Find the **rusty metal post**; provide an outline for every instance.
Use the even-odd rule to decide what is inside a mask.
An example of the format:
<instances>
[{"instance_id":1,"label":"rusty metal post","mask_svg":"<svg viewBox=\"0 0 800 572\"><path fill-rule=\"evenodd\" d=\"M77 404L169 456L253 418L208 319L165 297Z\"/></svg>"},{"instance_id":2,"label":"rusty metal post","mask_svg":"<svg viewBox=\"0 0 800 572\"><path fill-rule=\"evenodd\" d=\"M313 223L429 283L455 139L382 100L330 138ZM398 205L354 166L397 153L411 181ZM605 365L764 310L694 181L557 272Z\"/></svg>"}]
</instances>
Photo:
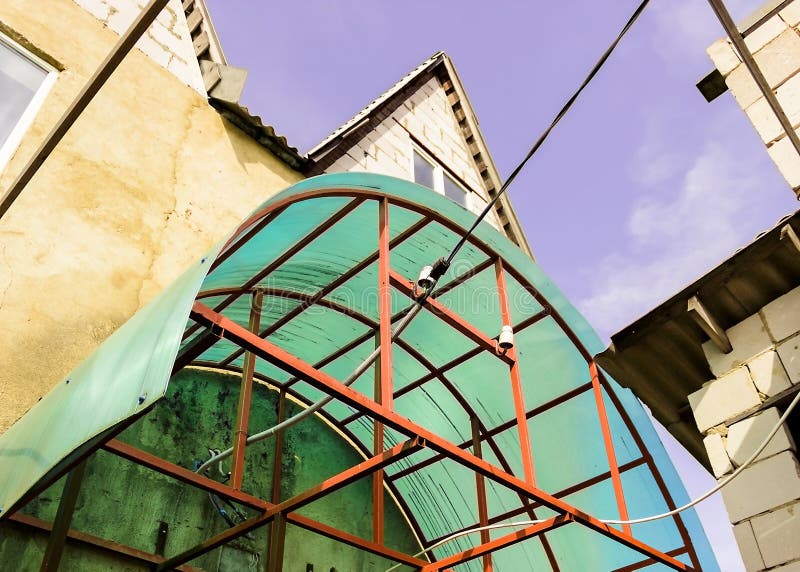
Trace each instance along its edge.
<instances>
[{"instance_id":1,"label":"rusty metal post","mask_svg":"<svg viewBox=\"0 0 800 572\"><path fill-rule=\"evenodd\" d=\"M520 446L525 481L532 486L536 486L532 448L529 433L520 371L517 356L516 348L513 347L505 353L514 361L510 367L510 375ZM503 326L512 326L512 321L502 260L498 258L495 264L496 280Z\"/></svg>"},{"instance_id":2,"label":"rusty metal post","mask_svg":"<svg viewBox=\"0 0 800 572\"><path fill-rule=\"evenodd\" d=\"M269 536L269 550L266 572L280 572L282 568L285 540L286 524L284 515L280 514L271 522ZM282 472L282 458L284 435L284 430L277 432L274 443L273 474L271 500L274 505L280 503L281 497L280 491ZM276 425L283 422L286 416L286 388L281 388L278 399L278 408Z\"/></svg>"},{"instance_id":3,"label":"rusty metal post","mask_svg":"<svg viewBox=\"0 0 800 572\"><path fill-rule=\"evenodd\" d=\"M608 462L612 482L615 494L620 520L628 520L629 518L624 496L619 467L618 466L615 453L601 386L600 385L597 366L595 361L591 361L589 365L592 385L598 413L599 420ZM623 524L622 529L626 534L632 535L630 524Z\"/></svg>"},{"instance_id":4,"label":"rusty metal post","mask_svg":"<svg viewBox=\"0 0 800 572\"><path fill-rule=\"evenodd\" d=\"M60 561L63 553L65 543L69 529L86 467L86 460L83 460L71 470L67 477L44 555L41 565L40 572L56 572L59 568Z\"/></svg>"},{"instance_id":5,"label":"rusty metal post","mask_svg":"<svg viewBox=\"0 0 800 572\"><path fill-rule=\"evenodd\" d=\"M484 476L475 471L476 488L478 507L479 523L482 528L488 526L488 509ZM471 417L473 452L477 458L482 458L482 451L480 434L479 429L479 420L475 417ZM487 552L482 558L484 572L492 572L493 568L492 562L491 553ZM490 540L490 535L488 530L483 530L480 532L481 544L487 544Z\"/></svg>"},{"instance_id":6,"label":"rusty metal post","mask_svg":"<svg viewBox=\"0 0 800 572\"><path fill-rule=\"evenodd\" d=\"M379 202L378 231L378 258L379 268L378 275L379 329L376 343L381 349L379 362L375 367L375 380L374 395L376 402L391 409L393 408L392 361L391 335L391 295L389 254L390 250L389 215L389 201L385 198ZM372 474L373 541L378 544L383 544L384 536L384 470L378 470ZM380 454L384 447L384 428L382 423L374 422L373 453Z\"/></svg>"},{"instance_id":7,"label":"rusty metal post","mask_svg":"<svg viewBox=\"0 0 800 572\"><path fill-rule=\"evenodd\" d=\"M241 490L244 468L244 461L253 387L253 379L256 357L252 352L246 352L244 358L233 440L232 464L230 482L231 486L236 490ZM263 301L263 291L259 289L254 289L251 299L251 306L248 329L255 333L259 332Z\"/></svg>"}]
</instances>

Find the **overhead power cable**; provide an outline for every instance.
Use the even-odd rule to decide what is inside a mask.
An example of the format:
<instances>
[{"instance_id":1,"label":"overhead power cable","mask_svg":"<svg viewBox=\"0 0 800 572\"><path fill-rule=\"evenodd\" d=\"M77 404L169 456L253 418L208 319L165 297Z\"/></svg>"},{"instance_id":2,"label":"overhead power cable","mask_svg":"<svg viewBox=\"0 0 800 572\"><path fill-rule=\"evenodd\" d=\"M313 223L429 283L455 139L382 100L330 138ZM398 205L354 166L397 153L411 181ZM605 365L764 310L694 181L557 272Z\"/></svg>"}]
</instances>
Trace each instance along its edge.
<instances>
[{"instance_id":1,"label":"overhead power cable","mask_svg":"<svg viewBox=\"0 0 800 572\"><path fill-rule=\"evenodd\" d=\"M583 91L593 79L608 59L614 50L648 5L650 0L643 0L630 17L617 36L597 61L584 80L536 141L523 159L511 173L496 194L483 210L467 232L460 239L446 260L448 265L452 262L456 255L480 223L495 205L527 163L542 145L556 126L567 113Z\"/></svg>"},{"instance_id":2,"label":"overhead power cable","mask_svg":"<svg viewBox=\"0 0 800 572\"><path fill-rule=\"evenodd\" d=\"M393 341L417 314L433 291L439 279L443 276L458 253L480 223L505 192L530 159L538 150L558 123L568 112L580 95L600 70L616 47L644 10L650 0L643 0L614 40L600 57L584 80L533 145L525 157L511 173L494 197L481 212L468 230L459 240L447 257L440 258L431 266L426 266L423 270L418 283L422 288L422 294L415 299L415 305L395 329L392 335ZM332 400L333 396L327 396L299 413L275 426L248 437L246 443L251 444L265 439L293 425L320 409ZM377 347L354 371L343 383L346 387L351 384L378 359L381 347ZM234 448L229 448L210 458L197 468L196 472L201 473L212 464L228 457L232 454Z\"/></svg>"}]
</instances>

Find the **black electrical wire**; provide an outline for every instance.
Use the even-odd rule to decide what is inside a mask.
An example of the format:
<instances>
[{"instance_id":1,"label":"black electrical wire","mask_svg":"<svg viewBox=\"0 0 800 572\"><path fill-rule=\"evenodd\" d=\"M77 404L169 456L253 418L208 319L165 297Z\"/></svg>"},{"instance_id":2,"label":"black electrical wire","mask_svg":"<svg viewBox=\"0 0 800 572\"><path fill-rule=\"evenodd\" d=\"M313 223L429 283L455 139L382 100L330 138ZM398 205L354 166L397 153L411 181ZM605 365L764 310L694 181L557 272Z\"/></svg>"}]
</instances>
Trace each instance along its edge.
<instances>
[{"instance_id":1,"label":"black electrical wire","mask_svg":"<svg viewBox=\"0 0 800 572\"><path fill-rule=\"evenodd\" d=\"M446 268L452 261L479 224L502 196L525 165L538 150L558 123L568 112L577 99L599 71L622 39L639 17L649 3L649 0L643 0L630 17L615 39L597 61L587 76L544 131L536 141L524 158L511 173L494 197L483 210L469 229L460 239L444 262Z\"/></svg>"}]
</instances>

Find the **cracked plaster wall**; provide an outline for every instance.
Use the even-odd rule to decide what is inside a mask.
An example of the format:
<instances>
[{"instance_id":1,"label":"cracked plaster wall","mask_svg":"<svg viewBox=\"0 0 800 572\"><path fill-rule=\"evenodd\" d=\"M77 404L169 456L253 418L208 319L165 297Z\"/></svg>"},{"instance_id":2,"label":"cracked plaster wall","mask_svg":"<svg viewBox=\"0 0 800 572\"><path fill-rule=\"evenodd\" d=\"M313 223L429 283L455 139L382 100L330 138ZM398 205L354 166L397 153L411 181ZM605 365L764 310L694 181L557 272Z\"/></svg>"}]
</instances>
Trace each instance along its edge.
<instances>
[{"instance_id":1,"label":"cracked plaster wall","mask_svg":"<svg viewBox=\"0 0 800 572\"><path fill-rule=\"evenodd\" d=\"M263 200L303 178L218 115L199 94L136 49L129 54L0 222L0 320L3 324L0 351L0 433L9 426L119 326L222 237ZM0 174L0 192L4 191L119 37L71 0L13 0L0 3L0 23L64 66L46 100L5 171Z\"/></svg>"},{"instance_id":2,"label":"cracked plaster wall","mask_svg":"<svg viewBox=\"0 0 800 572\"><path fill-rule=\"evenodd\" d=\"M181 0L170 0L167 5L142 37L136 42L136 47L187 85L205 96L205 91L203 79L195 54L192 40L183 11ZM147 4L147 0L74 0L74 2L90 13L107 27L121 36Z\"/></svg>"}]
</instances>

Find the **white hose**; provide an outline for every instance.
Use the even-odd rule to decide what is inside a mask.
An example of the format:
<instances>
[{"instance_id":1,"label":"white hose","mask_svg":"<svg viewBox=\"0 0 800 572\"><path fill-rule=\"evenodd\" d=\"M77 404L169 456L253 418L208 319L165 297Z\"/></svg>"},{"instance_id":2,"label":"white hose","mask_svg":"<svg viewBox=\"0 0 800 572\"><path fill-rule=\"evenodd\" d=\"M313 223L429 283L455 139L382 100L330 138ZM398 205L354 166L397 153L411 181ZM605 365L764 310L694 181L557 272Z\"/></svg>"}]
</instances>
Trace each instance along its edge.
<instances>
[{"instance_id":1,"label":"white hose","mask_svg":"<svg viewBox=\"0 0 800 572\"><path fill-rule=\"evenodd\" d=\"M800 392L798 392L779 420L760 445L743 464L730 475L708 491L699 497L682 506L667 512L651 516L628 520L598 519L603 523L613 525L627 525L640 524L673 516L694 506L705 500L720 490L729 483L753 462L763 451L771 440L780 429L800 401ZM545 520L528 520L526 521L516 521L508 523L499 523L476 528L456 533L439 541L414 555L414 557L418 557L429 551L458 538L463 536L497 528L527 526L541 523ZM384 572L391 572L404 564L400 563L389 568Z\"/></svg>"},{"instance_id":2,"label":"white hose","mask_svg":"<svg viewBox=\"0 0 800 572\"><path fill-rule=\"evenodd\" d=\"M333 400L334 396L326 396L295 415L272 427L250 436L246 440L247 445L261 441L274 435L278 432L292 426L320 409ZM347 388L370 367L374 364L380 354L380 346L378 346L356 368L342 383ZM395 339L408 325L422 307L422 302L416 302L408 314L402 319L392 331L391 340ZM233 451L232 447L213 456L203 463L195 472L201 473L212 464L223 460L231 455ZM435 287L435 283L426 291L429 292Z\"/></svg>"}]
</instances>

